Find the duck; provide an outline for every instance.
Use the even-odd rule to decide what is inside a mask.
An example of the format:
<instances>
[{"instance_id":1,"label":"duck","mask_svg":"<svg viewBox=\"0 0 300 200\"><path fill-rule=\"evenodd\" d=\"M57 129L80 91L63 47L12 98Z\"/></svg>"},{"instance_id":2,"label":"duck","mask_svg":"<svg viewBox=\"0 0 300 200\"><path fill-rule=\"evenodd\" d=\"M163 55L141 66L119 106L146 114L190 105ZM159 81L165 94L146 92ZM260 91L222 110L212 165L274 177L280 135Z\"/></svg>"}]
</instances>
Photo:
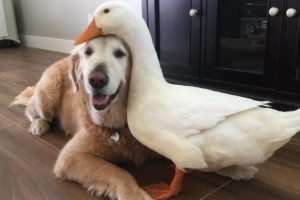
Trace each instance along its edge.
<instances>
[{"instance_id":1,"label":"duck","mask_svg":"<svg viewBox=\"0 0 300 200\"><path fill-rule=\"evenodd\" d=\"M130 49L132 56L131 78L127 106L127 115L128 125L134 137L146 146L171 160L175 165L175 176L170 184L163 183L150 185L143 188L155 199L167 199L178 194L181 190L182 179L185 173L196 170L207 172L213 171L219 174L236 179L249 179L253 177L257 170L255 166L265 161L272 156L274 152L286 144L300 129L300 109L292 111L282 112L271 108L268 101L259 101L239 96L219 92L198 87L177 85L169 83L165 80L147 25L141 16L126 3L117 1L111 1L101 4L95 11L92 21L82 34L75 41L76 45L100 36L109 34L116 35L124 40Z\"/></svg>"}]
</instances>

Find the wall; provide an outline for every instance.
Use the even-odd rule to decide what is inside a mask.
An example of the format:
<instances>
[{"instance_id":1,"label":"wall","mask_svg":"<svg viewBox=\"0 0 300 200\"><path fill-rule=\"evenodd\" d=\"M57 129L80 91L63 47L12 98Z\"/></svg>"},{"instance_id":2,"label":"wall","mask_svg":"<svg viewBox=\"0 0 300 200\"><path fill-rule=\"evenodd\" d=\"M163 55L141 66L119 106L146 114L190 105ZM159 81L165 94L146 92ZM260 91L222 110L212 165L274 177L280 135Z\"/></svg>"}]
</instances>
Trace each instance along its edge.
<instances>
[{"instance_id":1,"label":"wall","mask_svg":"<svg viewBox=\"0 0 300 200\"><path fill-rule=\"evenodd\" d=\"M56 44L66 46L55 50L51 46L48 49L57 51L67 52L72 46L72 42L84 29L88 23L88 14L92 14L99 5L108 0L14 0L16 17L19 33L25 45L34 47L47 49L46 45L55 46ZM140 14L141 12L141 0L122 0L127 2L137 9Z\"/></svg>"}]
</instances>

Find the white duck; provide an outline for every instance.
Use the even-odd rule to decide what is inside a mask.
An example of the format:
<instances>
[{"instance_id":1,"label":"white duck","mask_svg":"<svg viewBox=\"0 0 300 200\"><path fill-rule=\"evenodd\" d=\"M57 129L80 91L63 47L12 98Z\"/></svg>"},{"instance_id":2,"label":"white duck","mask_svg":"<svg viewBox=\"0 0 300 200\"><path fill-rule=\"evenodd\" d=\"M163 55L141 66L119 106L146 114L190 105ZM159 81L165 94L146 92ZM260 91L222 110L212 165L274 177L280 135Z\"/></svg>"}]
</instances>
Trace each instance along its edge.
<instances>
[{"instance_id":1,"label":"white duck","mask_svg":"<svg viewBox=\"0 0 300 200\"><path fill-rule=\"evenodd\" d=\"M268 102L253 100L200 88L169 84L164 79L148 28L143 19L127 4L113 1L102 4L96 11L92 22L82 35L74 43L78 44L103 34L114 34L124 39L131 49L132 57L132 75L128 103L128 124L134 136L143 144L172 160L177 167L175 176L169 188L164 185L147 188L156 199L166 199L180 191L181 179L185 169L195 169L203 171L217 171L221 174L238 179L247 179L253 177L256 171L255 165L263 162L267 159L278 149L288 142L292 136L300 130L300 110L289 112L282 112L264 107ZM154 191L150 188L159 189Z\"/></svg>"}]
</instances>

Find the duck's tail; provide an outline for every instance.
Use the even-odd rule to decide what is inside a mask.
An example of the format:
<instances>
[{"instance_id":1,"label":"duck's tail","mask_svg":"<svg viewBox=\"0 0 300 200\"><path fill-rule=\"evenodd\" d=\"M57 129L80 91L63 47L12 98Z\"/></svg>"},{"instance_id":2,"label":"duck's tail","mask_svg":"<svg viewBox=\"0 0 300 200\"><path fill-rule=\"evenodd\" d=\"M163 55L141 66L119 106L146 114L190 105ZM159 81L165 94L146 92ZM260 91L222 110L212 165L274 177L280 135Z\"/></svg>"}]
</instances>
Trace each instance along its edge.
<instances>
[{"instance_id":1,"label":"duck's tail","mask_svg":"<svg viewBox=\"0 0 300 200\"><path fill-rule=\"evenodd\" d=\"M11 106L18 105L22 105L27 106L28 102L33 95L35 87L34 86L30 86L30 87L25 88L19 95L15 97L13 102L9 105Z\"/></svg>"},{"instance_id":2,"label":"duck's tail","mask_svg":"<svg viewBox=\"0 0 300 200\"><path fill-rule=\"evenodd\" d=\"M287 128L284 135L283 133L282 135L282 139L289 138L293 136L299 132L300 130L300 109L298 109L294 111L284 112L283 114L285 118L287 124Z\"/></svg>"},{"instance_id":3,"label":"duck's tail","mask_svg":"<svg viewBox=\"0 0 300 200\"><path fill-rule=\"evenodd\" d=\"M264 141L262 146L265 151L264 153L263 160L262 158L261 163L273 155L273 153L285 145L290 141L293 136L300 132L300 109L297 109L299 110L284 112L276 111L270 114L277 117L273 118L274 117L269 117L270 120L268 124L271 126L267 126L266 134L262 134L261 137L265 139L261 140Z\"/></svg>"},{"instance_id":4,"label":"duck's tail","mask_svg":"<svg viewBox=\"0 0 300 200\"><path fill-rule=\"evenodd\" d=\"M274 150L274 151L280 148L284 145L289 142L292 137L300 131L300 109L298 109L298 110L286 112L281 112L282 117L281 119L284 123L282 127L282 131L278 131L281 132L275 136L271 141L272 147L274 148L269 148Z\"/></svg>"}]
</instances>

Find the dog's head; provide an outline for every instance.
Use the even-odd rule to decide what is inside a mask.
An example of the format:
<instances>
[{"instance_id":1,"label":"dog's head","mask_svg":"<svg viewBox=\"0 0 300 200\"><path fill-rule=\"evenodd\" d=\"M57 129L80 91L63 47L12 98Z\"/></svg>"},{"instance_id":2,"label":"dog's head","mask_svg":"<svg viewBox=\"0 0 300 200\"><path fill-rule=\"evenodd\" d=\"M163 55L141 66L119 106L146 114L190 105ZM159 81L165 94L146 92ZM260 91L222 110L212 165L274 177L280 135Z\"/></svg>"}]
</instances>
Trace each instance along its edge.
<instances>
[{"instance_id":1,"label":"dog's head","mask_svg":"<svg viewBox=\"0 0 300 200\"><path fill-rule=\"evenodd\" d=\"M77 46L73 51L72 55L73 63L73 68L71 74L72 80L77 91L78 89L78 82L82 77L83 86L90 99L91 104L96 111L103 110L116 101L122 89L124 90L130 69L130 54L124 42L115 36L102 36Z\"/></svg>"}]
</instances>

